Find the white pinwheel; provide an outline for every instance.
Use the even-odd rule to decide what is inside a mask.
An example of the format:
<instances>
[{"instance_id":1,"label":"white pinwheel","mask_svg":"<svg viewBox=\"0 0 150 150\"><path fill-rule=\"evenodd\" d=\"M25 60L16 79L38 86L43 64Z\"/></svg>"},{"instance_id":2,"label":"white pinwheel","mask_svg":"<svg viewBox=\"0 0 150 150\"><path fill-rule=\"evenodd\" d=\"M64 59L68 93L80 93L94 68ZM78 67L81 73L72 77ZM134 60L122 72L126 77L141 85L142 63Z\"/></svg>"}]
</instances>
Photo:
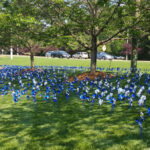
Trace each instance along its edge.
<instances>
[{"instance_id":1,"label":"white pinwheel","mask_svg":"<svg viewBox=\"0 0 150 150\"><path fill-rule=\"evenodd\" d=\"M95 94L97 94L101 91L98 89L97 89L95 90Z\"/></svg>"},{"instance_id":2,"label":"white pinwheel","mask_svg":"<svg viewBox=\"0 0 150 150\"><path fill-rule=\"evenodd\" d=\"M102 105L103 101L102 99L99 99L99 105Z\"/></svg>"}]
</instances>

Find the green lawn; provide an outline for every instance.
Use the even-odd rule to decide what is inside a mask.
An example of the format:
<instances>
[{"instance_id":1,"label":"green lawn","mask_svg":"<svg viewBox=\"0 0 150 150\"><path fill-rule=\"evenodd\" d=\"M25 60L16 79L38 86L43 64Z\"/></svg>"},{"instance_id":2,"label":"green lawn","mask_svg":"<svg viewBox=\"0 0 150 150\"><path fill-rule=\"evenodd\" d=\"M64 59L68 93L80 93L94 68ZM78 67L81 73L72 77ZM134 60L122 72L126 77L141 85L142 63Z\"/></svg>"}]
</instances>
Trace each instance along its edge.
<instances>
[{"instance_id":1,"label":"green lawn","mask_svg":"<svg viewBox=\"0 0 150 150\"><path fill-rule=\"evenodd\" d=\"M112 114L110 114L111 106L107 105L108 106L103 105L100 112L99 111L98 106L95 105L94 108L86 106L82 106L80 100L73 96L69 97L69 102L67 105L64 97L62 96L59 97L58 108L56 108L52 101L47 102L41 101L39 98L37 105L35 106L32 101L26 100L22 100L22 102L15 105L12 101L12 97L8 96L0 99L0 146L2 150L8 149L21 150L35 149L42 150L71 150L69 149L76 150L94 150L98 149L103 150L137 150L150 149L150 119L147 119L145 123L143 123L143 139L140 138L140 130L138 126L135 121L138 116L138 108L134 107L128 111L127 104L117 105Z\"/></svg>"},{"instance_id":2,"label":"green lawn","mask_svg":"<svg viewBox=\"0 0 150 150\"><path fill-rule=\"evenodd\" d=\"M35 65L46 66L77 66L90 67L90 62L89 58L88 60L81 59L83 60L77 59L65 59L53 58L39 57L35 57ZM15 56L13 60L12 59L11 61L9 56L1 56L0 59L0 65L19 65L28 66L30 65L30 61L29 57L23 56ZM116 67L125 68L130 68L130 61L126 61L114 60L111 61L107 60L98 60L97 63L97 67L104 67L106 68L111 67L118 68ZM138 61L138 68L141 68L143 70L147 69L150 70L150 60L149 62L145 61Z\"/></svg>"},{"instance_id":3,"label":"green lawn","mask_svg":"<svg viewBox=\"0 0 150 150\"><path fill-rule=\"evenodd\" d=\"M86 103L83 107L81 100L73 93L69 98L69 102L70 103L66 104L66 99L64 94L60 94L58 98L58 102L57 107L52 100L47 101L41 100L40 95L36 96L37 100L37 104L35 105L32 100L27 100L25 96L22 97L20 101L16 104L13 101L10 91L7 96L4 96L4 99L0 94L0 149L5 150L150 150L150 117L147 115L145 115L146 119L143 123L143 138L141 139L139 126L136 124L136 120L139 116L138 112L139 110L137 103L128 111L128 104L118 103L114 109L113 113L111 115L111 104L107 105L103 104L101 109L99 113L98 105L94 104L94 107L88 106ZM89 66L89 60L56 59L39 58L35 58L35 64L39 65L74 66ZM0 57L0 64L3 65L5 64L10 65L29 65L29 58L23 57L15 57L13 61L10 61L9 57ZM118 67L129 67L129 61L115 61L112 62L113 66ZM98 61L98 65L106 67L106 65L109 66L109 61ZM142 66L146 68L150 67L150 62L139 62L140 66ZM150 98L147 98L147 106L150 106L149 102ZM145 113L146 109L141 108Z\"/></svg>"}]
</instances>

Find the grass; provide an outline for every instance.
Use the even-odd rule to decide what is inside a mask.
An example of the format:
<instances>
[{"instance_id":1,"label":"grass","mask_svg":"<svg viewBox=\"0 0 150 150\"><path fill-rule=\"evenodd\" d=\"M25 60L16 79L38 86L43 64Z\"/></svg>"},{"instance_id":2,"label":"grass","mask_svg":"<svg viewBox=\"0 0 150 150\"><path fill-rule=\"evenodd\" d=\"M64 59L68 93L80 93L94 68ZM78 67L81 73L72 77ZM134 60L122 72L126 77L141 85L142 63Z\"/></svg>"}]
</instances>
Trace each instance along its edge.
<instances>
[{"instance_id":1,"label":"grass","mask_svg":"<svg viewBox=\"0 0 150 150\"><path fill-rule=\"evenodd\" d=\"M78 98L74 96L71 96L67 105L64 96L59 96L59 104L57 109L52 101L46 102L39 99L37 105L35 106L32 101L24 100L15 105L12 101L10 96L9 96L0 99L0 146L2 150L8 149L21 150L31 149L46 150L71 150L69 149L78 150L94 150L98 149L103 150L133 150L137 150L150 149L150 128L149 124L150 122L150 118L143 126L143 139L140 138L140 134L139 127L135 124L135 120L137 116L137 109L133 108L129 112L126 104L121 106L117 106L112 114L110 114L111 106L102 106L100 113L97 105L92 109L91 107L83 106Z\"/></svg>"},{"instance_id":2,"label":"grass","mask_svg":"<svg viewBox=\"0 0 150 150\"><path fill-rule=\"evenodd\" d=\"M35 65L46 66L77 66L77 67L81 66L86 67L90 67L90 61L89 59L85 60L75 59L67 59L51 58L39 57L35 57ZM23 56L15 56L13 60L12 59L11 61L9 56L1 56L0 59L0 65L17 65L28 66L30 65L30 61L29 57ZM130 68L130 61L126 61L114 60L111 61L107 60L98 60L97 63L97 67L102 67L109 68L110 66L116 68L118 67L123 68ZM150 62L138 61L138 68L140 68L144 71L145 70L150 70Z\"/></svg>"},{"instance_id":3,"label":"grass","mask_svg":"<svg viewBox=\"0 0 150 150\"><path fill-rule=\"evenodd\" d=\"M97 104L92 107L86 104L83 106L79 98L73 93L69 98L69 102L70 103L66 104L66 99L64 94L60 94L58 98L58 108L51 99L47 102L41 99L40 96L37 96L37 102L36 106L31 100L26 100L25 96L15 105L13 101L10 92L8 95L3 98L0 94L0 149L5 150L150 150L150 118L146 116L147 118L145 122L143 122L143 137L141 140L139 127L135 121L137 117L139 117L137 104L133 106L131 110L128 110L128 104L117 104L112 114L110 114L111 109L111 105L102 105L100 112ZM35 65L41 65L72 66L70 65L79 66L83 66L84 64L87 68L89 64L89 60L79 60L36 58L35 59ZM29 58L23 57L15 57L13 61L9 61L9 57L0 57L0 65L29 65ZM122 67L128 67L130 62L117 61L120 63L114 62L117 68L119 64ZM98 65L102 66L103 65L106 67L109 63L108 61L98 61ZM149 62L139 62L142 67L149 68L145 66L149 66ZM149 97L147 100L149 106Z\"/></svg>"}]
</instances>

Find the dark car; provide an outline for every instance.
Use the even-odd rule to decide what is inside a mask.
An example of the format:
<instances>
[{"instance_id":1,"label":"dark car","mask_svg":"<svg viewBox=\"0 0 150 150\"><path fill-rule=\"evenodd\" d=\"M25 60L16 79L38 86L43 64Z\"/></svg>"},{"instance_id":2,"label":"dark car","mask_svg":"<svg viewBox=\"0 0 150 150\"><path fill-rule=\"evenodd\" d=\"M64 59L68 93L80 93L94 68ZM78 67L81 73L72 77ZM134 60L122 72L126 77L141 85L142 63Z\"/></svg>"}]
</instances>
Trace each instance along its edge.
<instances>
[{"instance_id":1,"label":"dark car","mask_svg":"<svg viewBox=\"0 0 150 150\"><path fill-rule=\"evenodd\" d=\"M97 52L97 59L111 60L114 59L114 56L111 55L105 52Z\"/></svg>"},{"instance_id":2,"label":"dark car","mask_svg":"<svg viewBox=\"0 0 150 150\"><path fill-rule=\"evenodd\" d=\"M69 54L65 51L54 51L51 53L51 57L65 58L70 58L70 54Z\"/></svg>"}]
</instances>

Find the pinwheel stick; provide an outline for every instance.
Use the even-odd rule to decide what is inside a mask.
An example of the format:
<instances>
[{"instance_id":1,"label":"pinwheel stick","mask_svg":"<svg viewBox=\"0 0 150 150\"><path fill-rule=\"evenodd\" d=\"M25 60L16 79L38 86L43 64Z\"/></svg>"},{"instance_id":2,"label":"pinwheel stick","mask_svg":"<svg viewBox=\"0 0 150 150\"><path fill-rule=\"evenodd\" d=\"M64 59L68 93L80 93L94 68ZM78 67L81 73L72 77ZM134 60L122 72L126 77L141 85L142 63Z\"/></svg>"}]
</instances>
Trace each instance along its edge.
<instances>
[{"instance_id":1,"label":"pinwheel stick","mask_svg":"<svg viewBox=\"0 0 150 150\"><path fill-rule=\"evenodd\" d=\"M84 100L82 98L82 105L84 105Z\"/></svg>"},{"instance_id":2,"label":"pinwheel stick","mask_svg":"<svg viewBox=\"0 0 150 150\"><path fill-rule=\"evenodd\" d=\"M67 94L66 99L67 105L68 103L68 98L69 98Z\"/></svg>"},{"instance_id":3,"label":"pinwheel stick","mask_svg":"<svg viewBox=\"0 0 150 150\"><path fill-rule=\"evenodd\" d=\"M144 100L144 108L146 108L146 100Z\"/></svg>"},{"instance_id":4,"label":"pinwheel stick","mask_svg":"<svg viewBox=\"0 0 150 150\"><path fill-rule=\"evenodd\" d=\"M141 139L142 137L142 127L140 127L141 135Z\"/></svg>"},{"instance_id":5,"label":"pinwheel stick","mask_svg":"<svg viewBox=\"0 0 150 150\"><path fill-rule=\"evenodd\" d=\"M112 114L115 104L112 104L111 114Z\"/></svg>"}]
</instances>

